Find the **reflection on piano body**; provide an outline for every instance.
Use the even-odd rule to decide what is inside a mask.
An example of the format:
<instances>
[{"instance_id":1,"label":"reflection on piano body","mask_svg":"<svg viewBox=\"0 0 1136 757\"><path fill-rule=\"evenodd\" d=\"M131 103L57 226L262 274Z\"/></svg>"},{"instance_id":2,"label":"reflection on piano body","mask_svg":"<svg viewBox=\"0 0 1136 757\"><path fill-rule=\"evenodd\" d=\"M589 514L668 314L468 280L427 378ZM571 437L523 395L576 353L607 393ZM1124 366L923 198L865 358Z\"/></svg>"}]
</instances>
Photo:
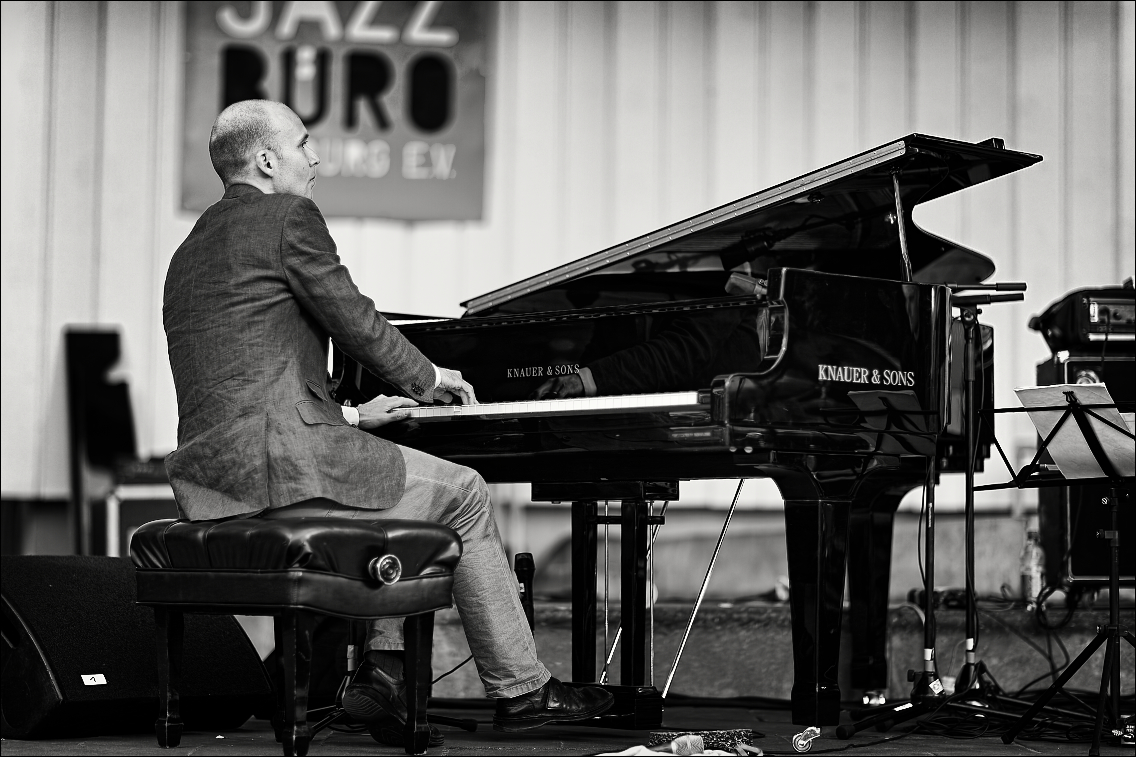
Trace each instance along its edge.
<instances>
[{"instance_id":1,"label":"reflection on piano body","mask_svg":"<svg viewBox=\"0 0 1136 757\"><path fill-rule=\"evenodd\" d=\"M989 258L918 229L910 218L916 205L1034 164L1040 157L1006 150L996 141L974 144L914 135L463 303L467 313L457 320L399 321L402 332L435 363L460 370L485 404L477 408L420 408L415 423L380 430L399 443L475 468L490 482L534 482L534 494L573 502L573 572L595 567L595 499L623 499L624 551L639 550L625 566L623 683L644 692L642 624L645 522L632 521L637 500L675 498L676 480L769 476L785 498L795 667L793 722L821 726L837 723L840 697L837 676L845 569L849 565L854 687L886 688L885 632L893 514L904 494L924 482L931 460L944 469L962 470L961 378L947 282L978 283L994 271ZM574 680L595 680L594 584L574 580ZM337 400L358 403L396 390L337 350L333 380ZM543 383L586 367L594 381L594 397L533 400ZM982 328L982 399L993 402L992 332ZM752 288L729 285L731 275Z\"/></svg>"}]
</instances>

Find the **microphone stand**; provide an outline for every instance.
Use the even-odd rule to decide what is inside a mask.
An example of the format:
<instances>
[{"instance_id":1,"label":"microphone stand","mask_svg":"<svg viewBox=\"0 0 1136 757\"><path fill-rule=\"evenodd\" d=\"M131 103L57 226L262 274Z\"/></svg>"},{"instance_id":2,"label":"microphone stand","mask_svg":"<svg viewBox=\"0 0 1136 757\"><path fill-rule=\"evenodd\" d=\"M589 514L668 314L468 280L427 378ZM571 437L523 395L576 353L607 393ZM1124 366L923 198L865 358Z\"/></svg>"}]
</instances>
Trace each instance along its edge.
<instances>
[{"instance_id":1,"label":"microphone stand","mask_svg":"<svg viewBox=\"0 0 1136 757\"><path fill-rule=\"evenodd\" d=\"M953 292L980 289L990 289L1015 292L1013 294L973 295L952 297L952 306L960 308L964 339L963 365L964 373L964 403L965 449L966 456L964 513L965 521L965 563L966 619L965 660L956 678L955 692L960 692L979 687L979 669L976 663L977 651L977 613L976 592L974 584L975 524L974 492L977 449L977 426L981 421L976 412L976 339L978 328L979 305L1023 300L1026 284L1019 281L986 285L949 285Z\"/></svg>"}]
</instances>

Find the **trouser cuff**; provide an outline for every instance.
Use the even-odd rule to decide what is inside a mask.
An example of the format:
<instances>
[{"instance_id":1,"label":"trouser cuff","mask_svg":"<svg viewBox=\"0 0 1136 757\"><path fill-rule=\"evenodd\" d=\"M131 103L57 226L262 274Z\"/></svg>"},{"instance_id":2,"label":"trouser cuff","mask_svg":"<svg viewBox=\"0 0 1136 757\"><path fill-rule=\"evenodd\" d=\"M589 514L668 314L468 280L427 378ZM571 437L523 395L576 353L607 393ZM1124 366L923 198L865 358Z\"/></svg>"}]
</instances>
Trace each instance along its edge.
<instances>
[{"instance_id":1,"label":"trouser cuff","mask_svg":"<svg viewBox=\"0 0 1136 757\"><path fill-rule=\"evenodd\" d=\"M551 675L546 668L535 677L526 681L519 682L505 687L492 690L487 689L486 696L492 699L510 698L524 695L530 693L539 689L543 686L550 680Z\"/></svg>"}]
</instances>

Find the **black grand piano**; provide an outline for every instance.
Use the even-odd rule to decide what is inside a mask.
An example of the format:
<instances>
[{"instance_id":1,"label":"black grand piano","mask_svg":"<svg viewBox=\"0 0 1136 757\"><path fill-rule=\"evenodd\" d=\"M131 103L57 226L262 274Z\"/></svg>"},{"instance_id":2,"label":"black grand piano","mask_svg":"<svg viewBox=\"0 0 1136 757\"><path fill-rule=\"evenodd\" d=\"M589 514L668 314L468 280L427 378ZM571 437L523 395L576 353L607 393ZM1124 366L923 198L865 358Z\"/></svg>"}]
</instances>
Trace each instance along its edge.
<instances>
[{"instance_id":1,"label":"black grand piano","mask_svg":"<svg viewBox=\"0 0 1136 757\"><path fill-rule=\"evenodd\" d=\"M853 636L853 686L865 689L886 688L885 638L893 515L903 495L940 471L964 469L961 387L959 326L952 317L950 283L979 283L994 272L988 257L916 228L910 216L917 205L1035 164L1041 157L1008 150L996 139L974 144L915 134L463 303L463 318L398 321L401 331L435 363L460 370L484 404L420 407L414 423L389 432L397 442L475 468L490 482L533 482L533 500L573 502L573 679L595 681L596 524L621 524L623 653L615 719L623 725L655 727L661 718L661 698L644 680L647 528L661 520L645 503L676 499L681 479L770 477L784 496L794 650L793 723L836 725L840 700L837 677L846 564ZM332 383L336 400L358 403L396 390L336 350ZM980 405L993 405L993 334L981 328ZM620 500L619 515L604 519L596 506L600 500Z\"/></svg>"}]
</instances>

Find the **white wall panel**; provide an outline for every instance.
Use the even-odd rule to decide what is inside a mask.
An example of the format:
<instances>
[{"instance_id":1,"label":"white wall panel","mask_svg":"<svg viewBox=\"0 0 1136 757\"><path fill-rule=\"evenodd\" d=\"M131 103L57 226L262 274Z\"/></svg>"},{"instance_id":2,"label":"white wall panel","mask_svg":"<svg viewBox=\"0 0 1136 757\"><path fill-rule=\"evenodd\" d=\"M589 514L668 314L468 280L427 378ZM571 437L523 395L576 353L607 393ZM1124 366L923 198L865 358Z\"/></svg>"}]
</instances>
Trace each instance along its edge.
<instances>
[{"instance_id":1,"label":"white wall panel","mask_svg":"<svg viewBox=\"0 0 1136 757\"><path fill-rule=\"evenodd\" d=\"M41 439L44 461L68 459L67 417L58 399L64 396L62 334L67 324L89 322L95 314L98 301L99 251L96 236L98 215L87 199L98 194L96 169L101 167L100 129L82 114L100 112L98 68L88 63L99 58L101 40L89 30L99 28L100 16L98 5L70 3L51 6L53 31L50 102L49 152L47 222L44 256L44 319L41 333L47 337L42 344L46 390L37 398L41 418L46 419ZM58 488L66 485L67 468L45 465L38 470L41 488Z\"/></svg>"},{"instance_id":2,"label":"white wall panel","mask_svg":"<svg viewBox=\"0 0 1136 757\"><path fill-rule=\"evenodd\" d=\"M822 2L503 2L496 6L488 75L486 203L483 222L426 223L333 219L328 224L357 283L384 310L458 316L458 302L914 131L968 140L1003 136L1010 147L1045 155L1040 165L923 208L918 223L992 256L1002 280L1023 279L1031 285L1024 304L989 307L983 318L998 328L997 401L1010 405L1013 386L1032 383L1034 364L1047 353L1043 341L1024 326L1028 317L1072 287L1119 282L1134 271L1134 16L1132 3L930 2ZM171 255L196 218L179 210L177 162L181 147L183 7L175 3L2 3L5 172L21 180L2 182L3 391L2 488L4 498L62 497L67 488L61 329L69 323L122 328L142 455L165 453L176 441L176 408L161 326L161 284ZM1017 444L1032 445L1030 428L1020 418L1001 428ZM733 486L723 483L691 488L698 498L728 498Z\"/></svg>"},{"instance_id":3,"label":"white wall panel","mask_svg":"<svg viewBox=\"0 0 1136 757\"><path fill-rule=\"evenodd\" d=\"M53 81L51 59L54 42L54 8L39 2L0 2L0 72L4 96L0 99L1 141L10 148L3 161L9 180L0 181L0 205L3 215L0 221L0 287L0 311L3 321L0 354L2 358L2 420L0 438L0 488L4 496L35 496L41 492L40 471L61 462L45 460L44 435L40 430L45 418L45 346L42 326L46 319L47 288L45 281L48 243L48 199L51 195L50 104ZM12 166L17 155L20 159L19 172Z\"/></svg>"},{"instance_id":4,"label":"white wall panel","mask_svg":"<svg viewBox=\"0 0 1136 757\"><path fill-rule=\"evenodd\" d=\"M753 3L725 2L712 6L711 50L712 124L710 129L712 164L710 205L717 206L753 192L758 185L758 150L770 141L765 124L759 122L759 77L765 77L765 67L759 64L757 55L762 46L757 45L759 5Z\"/></svg>"},{"instance_id":5,"label":"white wall panel","mask_svg":"<svg viewBox=\"0 0 1136 757\"><path fill-rule=\"evenodd\" d=\"M911 68L908 64L912 42L909 35L911 12L910 3L890 2L868 2L861 5L859 36L864 42L861 47L857 69L862 96L859 103L861 131L859 137L861 145L879 145L911 131Z\"/></svg>"},{"instance_id":6,"label":"white wall panel","mask_svg":"<svg viewBox=\"0 0 1136 757\"><path fill-rule=\"evenodd\" d=\"M808 65L811 69L812 91L809 155L814 166L825 165L841 160L858 152L859 136L857 132L858 108L861 98L857 68L853 63L859 59L859 35L853 32L857 27L857 4L836 1L825 1L816 4L814 15L815 27L812 34L814 53Z\"/></svg>"},{"instance_id":7,"label":"white wall panel","mask_svg":"<svg viewBox=\"0 0 1136 757\"><path fill-rule=\"evenodd\" d=\"M665 84L659 127L662 152L658 160L660 167L660 213L667 222L692 216L710 207L708 178L710 174L708 162L712 144L706 129L709 100L707 61L709 52L705 33L707 9L704 5L684 2L669 2L663 6L666 12L666 23L662 33L664 78Z\"/></svg>"},{"instance_id":8,"label":"white wall panel","mask_svg":"<svg viewBox=\"0 0 1136 757\"><path fill-rule=\"evenodd\" d=\"M619 239L629 239L649 232L659 226L660 170L661 131L659 125L663 86L659 62L661 27L664 22L656 2L619 3L615 7L613 64L607 75L613 77L615 94L612 138L615 148L611 166L612 202L615 233Z\"/></svg>"},{"instance_id":9,"label":"white wall panel","mask_svg":"<svg viewBox=\"0 0 1136 757\"><path fill-rule=\"evenodd\" d=\"M571 260L618 242L615 233L611 188L605 180L616 149L612 140L611 103L614 91L605 73L608 69L614 36L606 18L607 7L601 2L573 2L561 4L565 14L563 52L565 62L562 119L564 139L559 148L569 159L562 162L563 175L555 178L562 186L561 256Z\"/></svg>"},{"instance_id":10,"label":"white wall panel","mask_svg":"<svg viewBox=\"0 0 1136 757\"><path fill-rule=\"evenodd\" d=\"M811 23L815 16L812 4L772 2L762 8L768 34L762 35L762 44L769 50L760 85L769 92L765 97L763 147L767 156L763 163L766 173L758 177L759 185L746 193L789 180L817 166L810 153L812 124L816 121L811 106L814 80L811 57L814 51Z\"/></svg>"}]
</instances>

